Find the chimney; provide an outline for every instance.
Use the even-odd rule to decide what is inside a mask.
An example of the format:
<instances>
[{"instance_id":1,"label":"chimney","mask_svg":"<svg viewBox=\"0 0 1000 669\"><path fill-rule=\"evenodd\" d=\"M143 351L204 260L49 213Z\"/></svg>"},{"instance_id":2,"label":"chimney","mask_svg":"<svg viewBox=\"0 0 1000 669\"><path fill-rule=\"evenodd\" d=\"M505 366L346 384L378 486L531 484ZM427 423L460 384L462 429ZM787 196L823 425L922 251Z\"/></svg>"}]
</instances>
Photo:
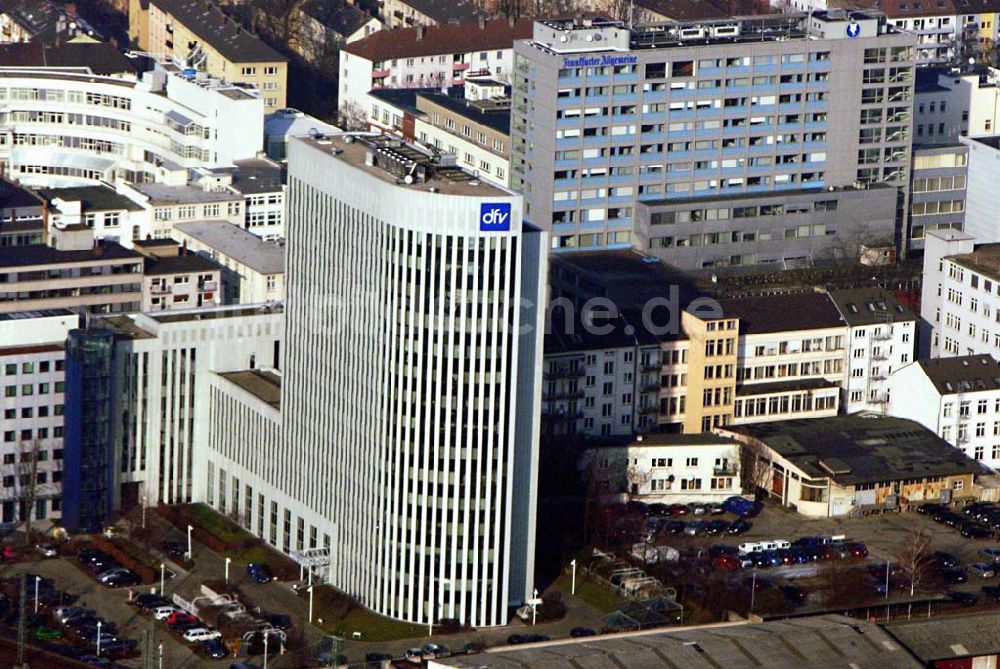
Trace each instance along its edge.
<instances>
[{"instance_id":1,"label":"chimney","mask_svg":"<svg viewBox=\"0 0 1000 669\"><path fill-rule=\"evenodd\" d=\"M481 31L485 29L485 16L481 14L478 17L478 24L479 28Z\"/></svg>"},{"instance_id":2,"label":"chimney","mask_svg":"<svg viewBox=\"0 0 1000 669\"><path fill-rule=\"evenodd\" d=\"M416 37L417 41L421 41L425 35L426 27L422 24L417 26L417 30Z\"/></svg>"}]
</instances>

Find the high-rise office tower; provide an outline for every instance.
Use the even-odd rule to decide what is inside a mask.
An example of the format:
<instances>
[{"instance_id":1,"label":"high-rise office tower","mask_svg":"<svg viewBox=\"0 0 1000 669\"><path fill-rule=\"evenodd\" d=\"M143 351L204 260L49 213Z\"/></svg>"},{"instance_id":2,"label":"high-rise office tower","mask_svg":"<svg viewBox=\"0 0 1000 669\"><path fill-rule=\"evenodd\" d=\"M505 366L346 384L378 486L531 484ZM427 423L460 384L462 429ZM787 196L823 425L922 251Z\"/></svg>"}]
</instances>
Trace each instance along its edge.
<instances>
[{"instance_id":1,"label":"high-rise office tower","mask_svg":"<svg viewBox=\"0 0 1000 669\"><path fill-rule=\"evenodd\" d=\"M230 375L212 391L215 436L209 441L219 453L210 464L208 502L226 512L246 513L250 527L296 559L319 552L331 582L380 614L418 623L453 618L477 626L505 624L510 606L525 602L533 588L534 515L540 407L542 325L538 321L546 263L545 233L522 224L522 198L403 143L358 136L294 139L289 146L289 208L285 353L279 401L260 409L270 434L281 434L263 460L259 449L231 436L248 430L244 412L253 411L249 380Z\"/></svg>"},{"instance_id":2,"label":"high-rise office tower","mask_svg":"<svg viewBox=\"0 0 1000 669\"><path fill-rule=\"evenodd\" d=\"M786 266L831 255L853 253L858 244L893 240L904 246L914 69L913 35L891 28L880 13L831 11L799 16L759 17L708 23L627 28L620 23L596 18L536 21L533 39L516 42L512 121L512 186L525 195L525 219L551 232L551 245L556 251L637 246L686 270L774 263Z\"/></svg>"}]
</instances>

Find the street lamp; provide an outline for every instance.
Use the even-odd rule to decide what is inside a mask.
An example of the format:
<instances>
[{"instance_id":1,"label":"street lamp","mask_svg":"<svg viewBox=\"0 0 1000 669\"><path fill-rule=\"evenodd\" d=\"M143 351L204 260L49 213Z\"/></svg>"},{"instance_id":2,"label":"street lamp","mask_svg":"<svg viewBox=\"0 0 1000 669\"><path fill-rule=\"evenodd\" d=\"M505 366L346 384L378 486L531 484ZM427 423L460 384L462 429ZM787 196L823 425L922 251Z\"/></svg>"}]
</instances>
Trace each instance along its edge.
<instances>
[{"instance_id":1,"label":"street lamp","mask_svg":"<svg viewBox=\"0 0 1000 669\"><path fill-rule=\"evenodd\" d=\"M756 583L757 575L757 571L755 568L752 575L751 597L749 613L752 614L754 608L755 600Z\"/></svg>"},{"instance_id":2,"label":"street lamp","mask_svg":"<svg viewBox=\"0 0 1000 669\"><path fill-rule=\"evenodd\" d=\"M101 650L101 634L102 622L98 619L97 626L97 635L96 654L99 658Z\"/></svg>"},{"instance_id":3,"label":"street lamp","mask_svg":"<svg viewBox=\"0 0 1000 669\"><path fill-rule=\"evenodd\" d=\"M35 580L35 585L34 608L34 612L37 614L39 606L39 588L41 577L36 575Z\"/></svg>"},{"instance_id":4,"label":"street lamp","mask_svg":"<svg viewBox=\"0 0 1000 669\"><path fill-rule=\"evenodd\" d=\"M314 589L311 585L306 589L309 595L308 622L311 624L313 620L313 597Z\"/></svg>"},{"instance_id":5,"label":"street lamp","mask_svg":"<svg viewBox=\"0 0 1000 669\"><path fill-rule=\"evenodd\" d=\"M164 596L165 590L165 563L161 561L160 570L161 574L160 583L160 597Z\"/></svg>"},{"instance_id":6,"label":"street lamp","mask_svg":"<svg viewBox=\"0 0 1000 669\"><path fill-rule=\"evenodd\" d=\"M192 534L193 528L190 524L187 527L187 560L193 560L192 539Z\"/></svg>"},{"instance_id":7,"label":"street lamp","mask_svg":"<svg viewBox=\"0 0 1000 669\"><path fill-rule=\"evenodd\" d=\"M158 647L159 661L158 669L162 669L163 667L163 645L161 642Z\"/></svg>"},{"instance_id":8,"label":"street lamp","mask_svg":"<svg viewBox=\"0 0 1000 669\"><path fill-rule=\"evenodd\" d=\"M576 559L573 559L570 564L571 564L572 570L571 595L575 596L576 576L576 571L577 563Z\"/></svg>"},{"instance_id":9,"label":"street lamp","mask_svg":"<svg viewBox=\"0 0 1000 669\"><path fill-rule=\"evenodd\" d=\"M267 669L268 659L268 647L269 635L265 630L264 635L264 660L263 669Z\"/></svg>"},{"instance_id":10,"label":"street lamp","mask_svg":"<svg viewBox=\"0 0 1000 669\"><path fill-rule=\"evenodd\" d=\"M225 581L228 585L229 581L229 577L231 558L226 556L225 561Z\"/></svg>"},{"instance_id":11,"label":"street lamp","mask_svg":"<svg viewBox=\"0 0 1000 669\"><path fill-rule=\"evenodd\" d=\"M146 528L146 517L148 500L146 495L144 493L141 500L142 505L141 512L141 521L142 529L145 530Z\"/></svg>"}]
</instances>

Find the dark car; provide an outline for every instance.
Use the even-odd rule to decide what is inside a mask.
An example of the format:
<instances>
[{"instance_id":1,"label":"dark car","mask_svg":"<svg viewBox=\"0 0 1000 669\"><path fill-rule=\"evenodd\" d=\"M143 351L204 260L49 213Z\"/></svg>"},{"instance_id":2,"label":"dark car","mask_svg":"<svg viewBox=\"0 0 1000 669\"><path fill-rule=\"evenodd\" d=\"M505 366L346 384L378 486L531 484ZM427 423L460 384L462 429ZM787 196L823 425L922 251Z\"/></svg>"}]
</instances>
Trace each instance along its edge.
<instances>
[{"instance_id":1,"label":"dark car","mask_svg":"<svg viewBox=\"0 0 1000 669\"><path fill-rule=\"evenodd\" d=\"M714 558L723 555L735 555L738 553L738 549L734 546L724 545L717 545L712 546L709 550L709 555Z\"/></svg>"},{"instance_id":2,"label":"dark car","mask_svg":"<svg viewBox=\"0 0 1000 669\"><path fill-rule=\"evenodd\" d=\"M865 544L860 542L851 542L846 545L851 557L860 558L866 558L868 555L868 550Z\"/></svg>"},{"instance_id":3,"label":"dark car","mask_svg":"<svg viewBox=\"0 0 1000 669\"><path fill-rule=\"evenodd\" d=\"M650 510L653 515L661 517L670 516L671 514L669 506L663 503L654 503L649 505Z\"/></svg>"},{"instance_id":4,"label":"dark car","mask_svg":"<svg viewBox=\"0 0 1000 669\"><path fill-rule=\"evenodd\" d=\"M172 557L182 557L186 555L187 551L187 545L180 541L167 541L162 544L163 552Z\"/></svg>"},{"instance_id":5,"label":"dark car","mask_svg":"<svg viewBox=\"0 0 1000 669\"><path fill-rule=\"evenodd\" d=\"M153 594L140 594L131 601L144 611L149 611L162 606L166 606L171 604L171 602L165 598L161 596Z\"/></svg>"},{"instance_id":6,"label":"dark car","mask_svg":"<svg viewBox=\"0 0 1000 669\"><path fill-rule=\"evenodd\" d=\"M783 550L787 550L791 554L794 560L794 564L804 564L812 560L810 553L802 547L798 546L793 546Z\"/></svg>"},{"instance_id":7,"label":"dark car","mask_svg":"<svg viewBox=\"0 0 1000 669\"><path fill-rule=\"evenodd\" d=\"M989 538L993 535L990 529L979 523L967 523L962 526L961 533L965 538L980 539L984 539Z\"/></svg>"},{"instance_id":8,"label":"dark car","mask_svg":"<svg viewBox=\"0 0 1000 669\"><path fill-rule=\"evenodd\" d=\"M978 602L978 597L972 593L955 590L947 592L948 597L954 602L964 606L975 606Z\"/></svg>"},{"instance_id":9,"label":"dark car","mask_svg":"<svg viewBox=\"0 0 1000 669\"><path fill-rule=\"evenodd\" d=\"M968 576L965 570L958 568L946 568L939 571L940 576L949 583L954 584L964 583L968 581Z\"/></svg>"},{"instance_id":10,"label":"dark car","mask_svg":"<svg viewBox=\"0 0 1000 669\"><path fill-rule=\"evenodd\" d=\"M512 634L507 637L507 643L510 645L518 645L530 642L529 641L528 636L520 634Z\"/></svg>"},{"instance_id":11,"label":"dark car","mask_svg":"<svg viewBox=\"0 0 1000 669\"><path fill-rule=\"evenodd\" d=\"M589 628L579 627L575 627L570 632L570 637L575 638L589 637L596 636L595 630Z\"/></svg>"},{"instance_id":12,"label":"dark car","mask_svg":"<svg viewBox=\"0 0 1000 669\"><path fill-rule=\"evenodd\" d=\"M684 516L688 515L690 511L688 507L682 504L676 503L670 505L671 515L676 516Z\"/></svg>"},{"instance_id":13,"label":"dark car","mask_svg":"<svg viewBox=\"0 0 1000 669\"><path fill-rule=\"evenodd\" d=\"M959 563L958 558L952 554L940 551L932 553L929 557L931 563L940 568L951 568L956 567Z\"/></svg>"},{"instance_id":14,"label":"dark car","mask_svg":"<svg viewBox=\"0 0 1000 669\"><path fill-rule=\"evenodd\" d=\"M683 533L685 528L685 522L678 520L670 520L662 527L669 533L674 535Z\"/></svg>"},{"instance_id":15,"label":"dark car","mask_svg":"<svg viewBox=\"0 0 1000 669\"><path fill-rule=\"evenodd\" d=\"M650 506L643 502L633 500L626 503L626 510L640 514L644 516L649 516L651 513Z\"/></svg>"},{"instance_id":16,"label":"dark car","mask_svg":"<svg viewBox=\"0 0 1000 669\"><path fill-rule=\"evenodd\" d=\"M137 585L141 583L141 578L133 572L127 572L123 573L115 574L103 580L103 584L109 587L121 587Z\"/></svg>"},{"instance_id":17,"label":"dark car","mask_svg":"<svg viewBox=\"0 0 1000 669\"><path fill-rule=\"evenodd\" d=\"M370 652L365 655L365 662L376 663L387 662L393 660L393 655L386 653L374 652Z\"/></svg>"},{"instance_id":18,"label":"dark car","mask_svg":"<svg viewBox=\"0 0 1000 669\"><path fill-rule=\"evenodd\" d=\"M720 520L717 519L706 522L705 529L706 534L713 536L719 535L728 531L730 525L730 521Z\"/></svg>"},{"instance_id":19,"label":"dark car","mask_svg":"<svg viewBox=\"0 0 1000 669\"><path fill-rule=\"evenodd\" d=\"M920 505L916 508L916 512L927 515L931 515L943 509L942 505L935 503L928 503Z\"/></svg>"},{"instance_id":20,"label":"dark car","mask_svg":"<svg viewBox=\"0 0 1000 669\"><path fill-rule=\"evenodd\" d=\"M731 535L737 535L742 534L748 531L752 528L752 523L742 518L739 518L732 522L726 532Z\"/></svg>"},{"instance_id":21,"label":"dark car","mask_svg":"<svg viewBox=\"0 0 1000 669\"><path fill-rule=\"evenodd\" d=\"M225 645L221 639L211 639L204 642L203 647L206 653L210 657L213 659L222 659L229 655Z\"/></svg>"},{"instance_id":22,"label":"dark car","mask_svg":"<svg viewBox=\"0 0 1000 669\"><path fill-rule=\"evenodd\" d=\"M270 568L265 563L249 563L246 568L248 576L257 583L269 583L273 578L273 574Z\"/></svg>"},{"instance_id":23,"label":"dark car","mask_svg":"<svg viewBox=\"0 0 1000 669\"><path fill-rule=\"evenodd\" d=\"M1000 586L982 586L981 590L985 596L995 601L1000 602Z\"/></svg>"},{"instance_id":24,"label":"dark car","mask_svg":"<svg viewBox=\"0 0 1000 669\"><path fill-rule=\"evenodd\" d=\"M735 555L725 554L716 556L713 560L713 564L717 567L726 571L737 571L740 567L740 560Z\"/></svg>"}]
</instances>

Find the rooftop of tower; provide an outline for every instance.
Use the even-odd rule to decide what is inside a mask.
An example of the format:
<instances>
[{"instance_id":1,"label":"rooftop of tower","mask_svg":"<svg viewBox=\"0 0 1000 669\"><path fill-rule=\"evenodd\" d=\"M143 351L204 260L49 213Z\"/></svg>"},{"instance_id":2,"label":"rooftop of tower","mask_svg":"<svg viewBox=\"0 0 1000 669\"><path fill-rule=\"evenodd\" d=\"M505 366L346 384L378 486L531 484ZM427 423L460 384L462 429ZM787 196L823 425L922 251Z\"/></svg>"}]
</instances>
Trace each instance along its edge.
<instances>
[{"instance_id":1,"label":"rooftop of tower","mask_svg":"<svg viewBox=\"0 0 1000 669\"><path fill-rule=\"evenodd\" d=\"M457 166L455 156L434 151L395 138L358 134L335 135L304 137L299 139L311 147L328 154L380 179L407 189L440 193L447 195L476 196L511 196L510 192L478 179L476 173L464 170Z\"/></svg>"}]
</instances>

